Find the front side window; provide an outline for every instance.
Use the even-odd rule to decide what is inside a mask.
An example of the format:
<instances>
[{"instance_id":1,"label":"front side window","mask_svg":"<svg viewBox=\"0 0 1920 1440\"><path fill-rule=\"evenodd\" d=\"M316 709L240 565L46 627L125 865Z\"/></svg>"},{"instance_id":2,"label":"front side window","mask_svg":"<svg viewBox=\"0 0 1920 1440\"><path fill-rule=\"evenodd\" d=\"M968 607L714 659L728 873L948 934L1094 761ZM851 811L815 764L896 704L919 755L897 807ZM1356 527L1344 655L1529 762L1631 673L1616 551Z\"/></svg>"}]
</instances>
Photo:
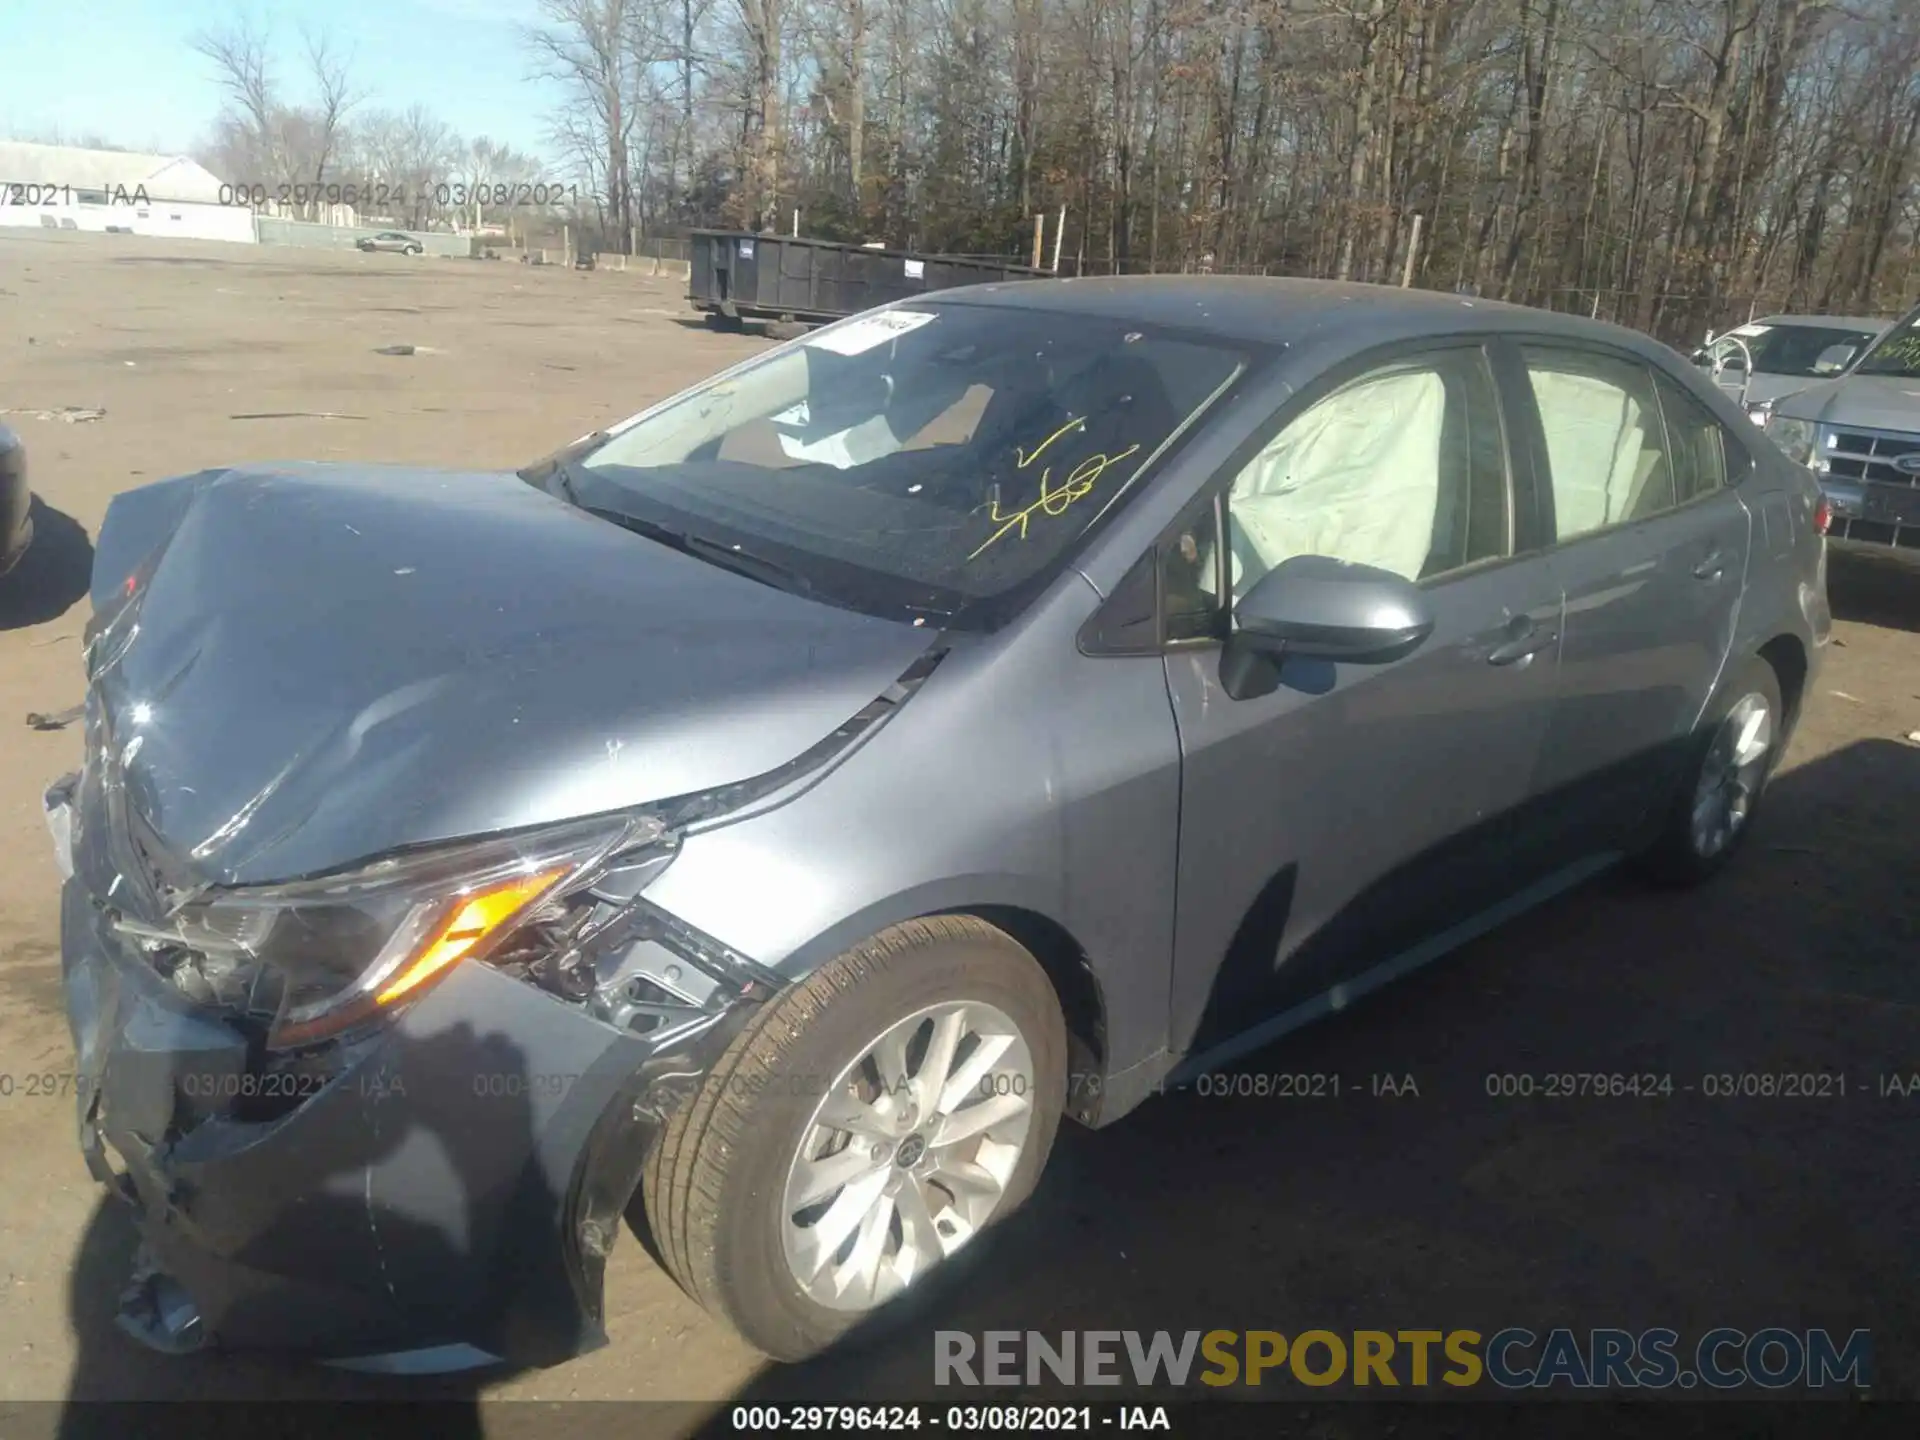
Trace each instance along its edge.
<instances>
[{"instance_id":1,"label":"front side window","mask_svg":"<svg viewBox=\"0 0 1920 1440\"><path fill-rule=\"evenodd\" d=\"M1235 602L1280 561L1303 555L1320 555L1382 568L1411 579L1429 579L1510 551L1508 480L1498 395L1481 351L1463 350L1383 367L1337 390L1288 423L1234 478L1228 496L1229 557Z\"/></svg>"},{"instance_id":2,"label":"front side window","mask_svg":"<svg viewBox=\"0 0 1920 1440\"><path fill-rule=\"evenodd\" d=\"M1674 485L1651 374L1639 364L1592 352L1529 346L1522 353L1545 435L1558 540L1564 541L1608 526L1649 517L1675 505Z\"/></svg>"},{"instance_id":3,"label":"front side window","mask_svg":"<svg viewBox=\"0 0 1920 1440\"><path fill-rule=\"evenodd\" d=\"M855 317L730 372L621 427L568 464L578 501L767 556L805 577L812 594L880 614L952 617L1048 574L1161 448L1231 382L1249 360L1246 348L1094 315L930 301Z\"/></svg>"}]
</instances>

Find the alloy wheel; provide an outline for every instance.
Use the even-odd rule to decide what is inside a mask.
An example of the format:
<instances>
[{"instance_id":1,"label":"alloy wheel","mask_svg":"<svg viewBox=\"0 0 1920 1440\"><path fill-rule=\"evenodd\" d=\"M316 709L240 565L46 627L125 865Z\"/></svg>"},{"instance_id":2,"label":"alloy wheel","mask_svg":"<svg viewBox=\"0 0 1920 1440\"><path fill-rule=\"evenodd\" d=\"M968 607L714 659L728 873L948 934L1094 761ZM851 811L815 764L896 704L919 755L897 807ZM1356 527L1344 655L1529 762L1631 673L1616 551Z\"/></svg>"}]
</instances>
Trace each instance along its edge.
<instances>
[{"instance_id":1,"label":"alloy wheel","mask_svg":"<svg viewBox=\"0 0 1920 1440\"><path fill-rule=\"evenodd\" d=\"M784 1252L794 1279L815 1302L835 1310L864 1311L885 1302L969 1241L997 1211L1026 1146L1033 1119L1034 1065L1029 1043L1006 1013L982 1001L953 1001L930 1006L900 1020L871 1040L834 1081L804 1127L788 1173L780 1214Z\"/></svg>"},{"instance_id":2,"label":"alloy wheel","mask_svg":"<svg viewBox=\"0 0 1920 1440\"><path fill-rule=\"evenodd\" d=\"M1766 696L1751 691L1734 704L1717 729L1704 760L1694 795L1690 830L1694 851L1706 860L1725 850L1744 828L1764 780L1775 736L1774 713Z\"/></svg>"}]
</instances>

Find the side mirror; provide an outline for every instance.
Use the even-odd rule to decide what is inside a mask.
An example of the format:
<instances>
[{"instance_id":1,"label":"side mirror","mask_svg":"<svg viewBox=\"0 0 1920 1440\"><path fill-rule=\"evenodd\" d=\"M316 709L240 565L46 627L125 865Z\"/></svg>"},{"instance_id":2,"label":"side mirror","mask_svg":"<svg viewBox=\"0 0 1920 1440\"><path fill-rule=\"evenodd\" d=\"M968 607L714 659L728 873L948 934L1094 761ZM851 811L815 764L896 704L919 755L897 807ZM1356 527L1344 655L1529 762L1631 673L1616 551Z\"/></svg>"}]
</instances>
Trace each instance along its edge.
<instances>
[{"instance_id":1,"label":"side mirror","mask_svg":"<svg viewBox=\"0 0 1920 1440\"><path fill-rule=\"evenodd\" d=\"M1840 342L1825 348L1816 359L1813 367L1815 373L1823 375L1836 373L1845 369L1850 365L1858 353L1858 347L1852 343Z\"/></svg>"},{"instance_id":2,"label":"side mirror","mask_svg":"<svg viewBox=\"0 0 1920 1440\"><path fill-rule=\"evenodd\" d=\"M1283 562L1261 578L1234 610L1235 633L1243 645L1262 652L1345 661L1377 661L1397 657L1418 645L1433 630L1434 618L1427 597L1412 581L1386 570L1320 556L1298 556Z\"/></svg>"}]
</instances>

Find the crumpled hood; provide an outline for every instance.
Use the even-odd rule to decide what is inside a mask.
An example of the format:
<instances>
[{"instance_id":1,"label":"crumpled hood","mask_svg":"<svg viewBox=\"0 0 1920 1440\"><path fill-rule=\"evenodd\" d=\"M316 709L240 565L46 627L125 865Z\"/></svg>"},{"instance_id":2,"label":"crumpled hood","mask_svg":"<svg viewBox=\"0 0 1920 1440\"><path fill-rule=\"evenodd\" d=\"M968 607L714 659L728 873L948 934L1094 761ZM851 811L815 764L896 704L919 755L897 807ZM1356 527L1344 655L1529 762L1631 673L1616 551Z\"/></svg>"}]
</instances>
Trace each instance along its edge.
<instances>
[{"instance_id":1,"label":"crumpled hood","mask_svg":"<svg viewBox=\"0 0 1920 1440\"><path fill-rule=\"evenodd\" d=\"M250 884L314 874L392 849L606 812L748 779L789 762L872 702L932 643L933 633L789 595L632 534L503 474L307 464L203 472L128 492L111 505L97 544L89 667L125 796L176 860L211 884Z\"/></svg>"},{"instance_id":2,"label":"crumpled hood","mask_svg":"<svg viewBox=\"0 0 1920 1440\"><path fill-rule=\"evenodd\" d=\"M1785 417L1819 423L1915 433L1920 433L1920 379L1865 375L1845 376L1804 389L1777 404L1776 413Z\"/></svg>"}]
</instances>

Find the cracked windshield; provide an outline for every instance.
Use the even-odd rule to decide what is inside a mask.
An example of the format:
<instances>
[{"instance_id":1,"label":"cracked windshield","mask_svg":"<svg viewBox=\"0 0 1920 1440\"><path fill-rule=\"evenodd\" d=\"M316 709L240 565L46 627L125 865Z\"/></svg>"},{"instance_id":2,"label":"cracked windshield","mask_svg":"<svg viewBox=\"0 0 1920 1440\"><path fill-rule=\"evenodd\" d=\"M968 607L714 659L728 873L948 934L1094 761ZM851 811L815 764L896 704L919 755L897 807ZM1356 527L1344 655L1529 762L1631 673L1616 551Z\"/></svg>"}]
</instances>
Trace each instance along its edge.
<instances>
[{"instance_id":1,"label":"cracked windshield","mask_svg":"<svg viewBox=\"0 0 1920 1440\"><path fill-rule=\"evenodd\" d=\"M579 460L569 488L592 506L709 532L743 551L774 557L824 597L918 612L953 611L1033 577L1068 550L1151 459L1234 376L1242 360L1233 349L1175 338L1096 317L935 302L849 320L706 386L618 431Z\"/></svg>"}]
</instances>

